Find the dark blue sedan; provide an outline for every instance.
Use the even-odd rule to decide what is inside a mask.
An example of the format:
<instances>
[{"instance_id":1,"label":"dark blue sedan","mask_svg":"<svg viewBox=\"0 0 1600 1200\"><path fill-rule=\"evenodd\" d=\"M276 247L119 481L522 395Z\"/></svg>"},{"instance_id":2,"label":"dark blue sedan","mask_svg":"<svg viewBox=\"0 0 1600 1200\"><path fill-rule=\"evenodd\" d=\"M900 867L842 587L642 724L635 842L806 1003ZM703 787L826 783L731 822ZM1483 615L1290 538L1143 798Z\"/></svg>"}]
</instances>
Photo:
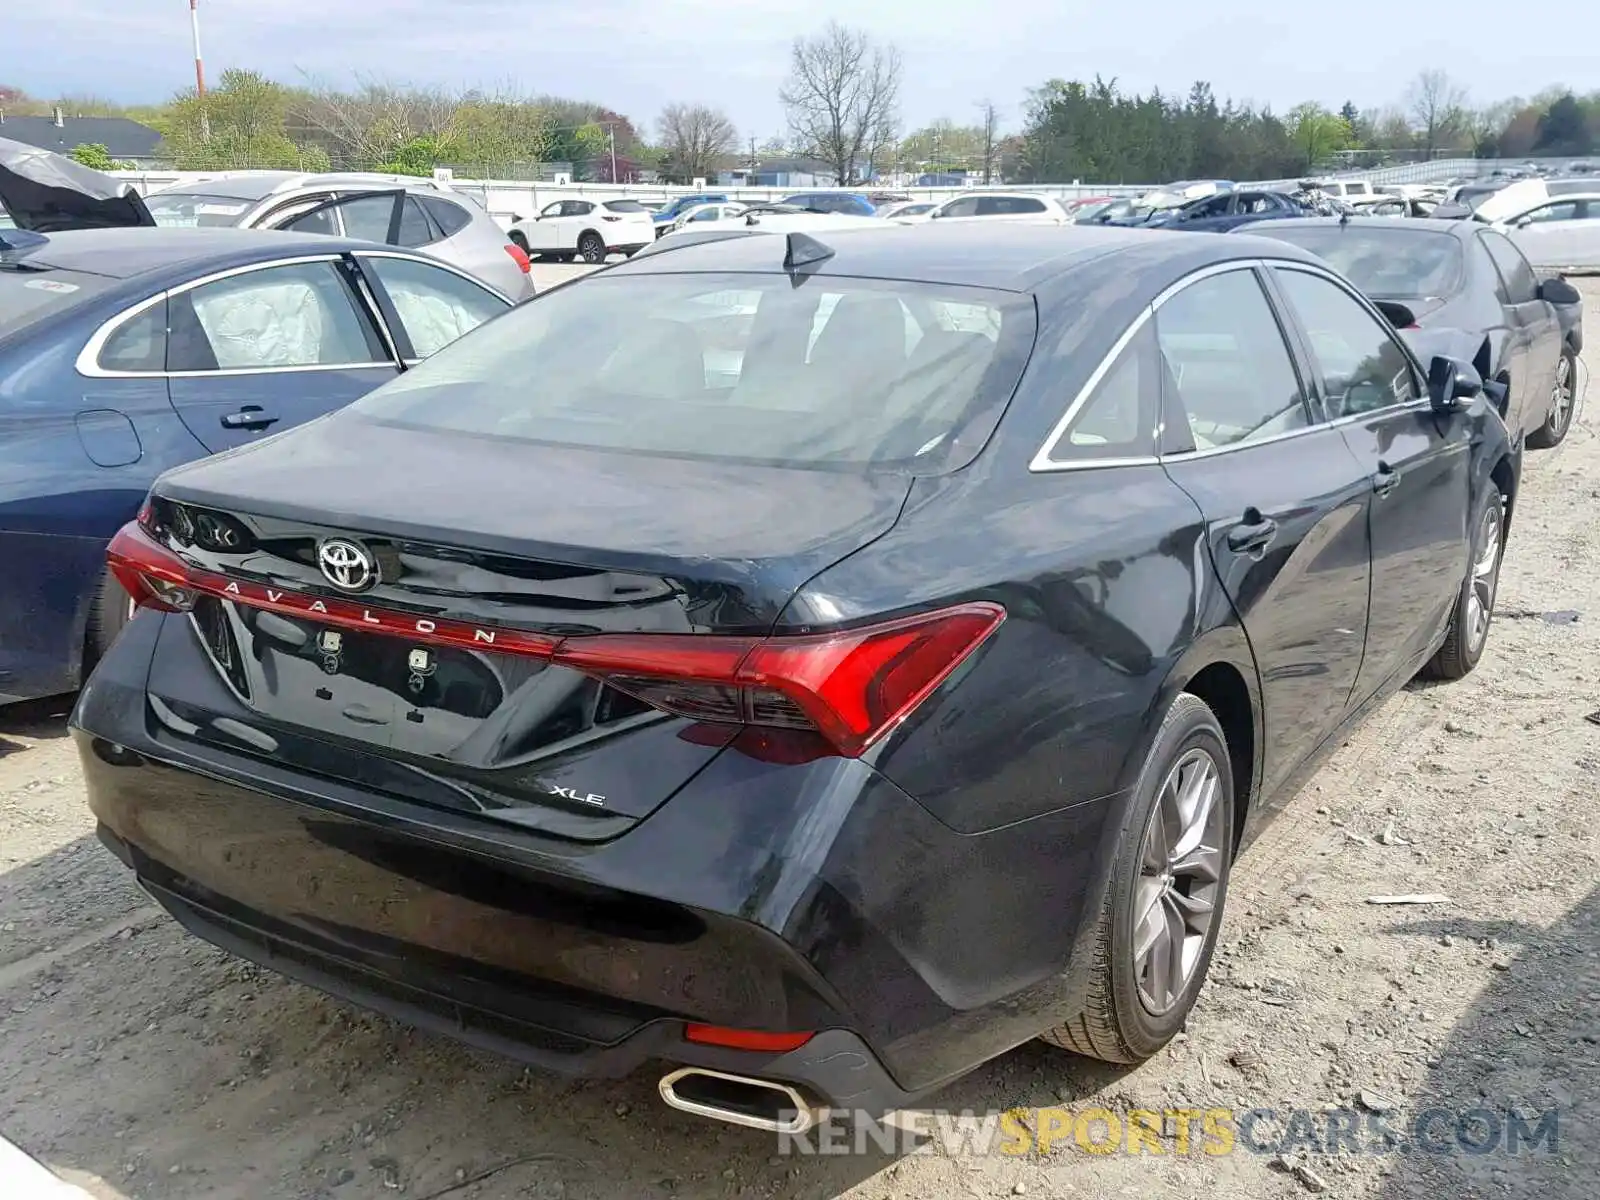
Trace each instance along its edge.
<instances>
[{"instance_id":1,"label":"dark blue sedan","mask_svg":"<svg viewBox=\"0 0 1600 1200\"><path fill-rule=\"evenodd\" d=\"M258 440L338 409L511 305L510 300L447 264L412 252L326 236L226 229L138 228L57 233L0 232L0 564L0 703L71 690L125 622L128 602L104 568L104 545L134 515L155 477L171 466Z\"/></svg>"}]
</instances>

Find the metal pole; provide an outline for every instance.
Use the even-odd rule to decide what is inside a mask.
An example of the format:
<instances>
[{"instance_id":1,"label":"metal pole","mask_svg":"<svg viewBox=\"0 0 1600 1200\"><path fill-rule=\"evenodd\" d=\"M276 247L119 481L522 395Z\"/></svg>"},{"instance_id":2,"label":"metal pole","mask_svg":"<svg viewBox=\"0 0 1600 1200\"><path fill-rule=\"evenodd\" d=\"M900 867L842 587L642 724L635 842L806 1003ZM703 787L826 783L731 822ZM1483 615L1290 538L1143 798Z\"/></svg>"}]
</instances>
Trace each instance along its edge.
<instances>
[{"instance_id":1,"label":"metal pole","mask_svg":"<svg viewBox=\"0 0 1600 1200\"><path fill-rule=\"evenodd\" d=\"M197 92L201 107L202 138L210 139L209 117L205 107L206 92L201 48L198 9L198 0L189 0Z\"/></svg>"},{"instance_id":2,"label":"metal pole","mask_svg":"<svg viewBox=\"0 0 1600 1200\"><path fill-rule=\"evenodd\" d=\"M610 146L611 174L611 183L615 185L619 182L617 174L615 138L615 133L614 126L608 126L608 130Z\"/></svg>"}]
</instances>

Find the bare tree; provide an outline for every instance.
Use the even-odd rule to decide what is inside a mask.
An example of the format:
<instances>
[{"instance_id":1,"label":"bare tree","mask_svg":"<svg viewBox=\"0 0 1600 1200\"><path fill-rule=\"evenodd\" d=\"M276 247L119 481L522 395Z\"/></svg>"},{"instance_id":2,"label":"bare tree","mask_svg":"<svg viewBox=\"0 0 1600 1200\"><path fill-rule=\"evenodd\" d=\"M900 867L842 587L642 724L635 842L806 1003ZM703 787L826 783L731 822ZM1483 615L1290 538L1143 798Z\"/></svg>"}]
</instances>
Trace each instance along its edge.
<instances>
[{"instance_id":1,"label":"bare tree","mask_svg":"<svg viewBox=\"0 0 1600 1200\"><path fill-rule=\"evenodd\" d=\"M898 104L901 75L900 55L894 47L875 43L868 34L831 22L818 36L796 39L792 49L790 76L779 94L797 147L825 162L833 169L840 184L851 184L894 146L899 122Z\"/></svg>"},{"instance_id":2,"label":"bare tree","mask_svg":"<svg viewBox=\"0 0 1600 1200\"><path fill-rule=\"evenodd\" d=\"M673 169L686 180L711 177L722 158L731 153L737 142L737 130L729 118L720 110L704 105L674 104L666 107L657 121L661 145Z\"/></svg>"},{"instance_id":3,"label":"bare tree","mask_svg":"<svg viewBox=\"0 0 1600 1200\"><path fill-rule=\"evenodd\" d=\"M327 148L330 154L345 164L370 165L385 162L399 147L414 138L424 136L439 137L449 133L459 102L442 91L412 89L374 81L362 81L354 93L346 93L326 85L311 84L302 94L290 117L300 128ZM480 99L470 95L462 100Z\"/></svg>"},{"instance_id":4,"label":"bare tree","mask_svg":"<svg viewBox=\"0 0 1600 1200\"><path fill-rule=\"evenodd\" d=\"M1409 112L1426 153L1430 157L1440 148L1450 145L1462 132L1466 110L1467 92L1441 70L1428 70L1420 73L1413 82L1407 94Z\"/></svg>"},{"instance_id":5,"label":"bare tree","mask_svg":"<svg viewBox=\"0 0 1600 1200\"><path fill-rule=\"evenodd\" d=\"M993 182L994 168L997 155L999 118L997 109L991 101L985 100L979 103L981 115L983 183L987 185Z\"/></svg>"}]
</instances>

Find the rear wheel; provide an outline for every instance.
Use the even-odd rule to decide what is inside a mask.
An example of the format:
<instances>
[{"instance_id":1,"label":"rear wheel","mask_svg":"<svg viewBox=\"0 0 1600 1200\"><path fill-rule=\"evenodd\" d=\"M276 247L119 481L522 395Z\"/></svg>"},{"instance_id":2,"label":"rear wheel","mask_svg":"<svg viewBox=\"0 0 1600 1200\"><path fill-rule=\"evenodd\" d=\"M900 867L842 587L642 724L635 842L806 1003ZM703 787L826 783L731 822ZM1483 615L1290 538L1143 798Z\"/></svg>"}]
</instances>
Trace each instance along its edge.
<instances>
[{"instance_id":1,"label":"rear wheel","mask_svg":"<svg viewBox=\"0 0 1600 1200\"><path fill-rule=\"evenodd\" d=\"M587 232L580 237L578 244L578 254L586 263L597 264L603 263L606 257L606 248L603 240L597 233Z\"/></svg>"},{"instance_id":2,"label":"rear wheel","mask_svg":"<svg viewBox=\"0 0 1600 1200\"><path fill-rule=\"evenodd\" d=\"M1234 797L1229 755L1223 730L1209 706L1187 692L1176 698L1162 723L1132 799L1095 939L1089 996L1083 1014L1041 1035L1044 1041L1081 1055L1115 1063L1135 1063L1151 1057L1182 1029L1205 978L1219 929L1231 864Z\"/></svg>"},{"instance_id":3,"label":"rear wheel","mask_svg":"<svg viewBox=\"0 0 1600 1200\"><path fill-rule=\"evenodd\" d=\"M1575 408L1576 354L1570 347L1564 347L1558 366L1557 374L1545 423L1529 434L1526 441L1529 447L1537 449L1551 448L1561 443L1569 431Z\"/></svg>"},{"instance_id":4,"label":"rear wheel","mask_svg":"<svg viewBox=\"0 0 1600 1200\"><path fill-rule=\"evenodd\" d=\"M1505 508L1500 489L1490 481L1474 519L1471 561L1456 603L1451 612L1446 640L1421 673L1426 678L1448 681L1462 678L1476 666L1485 648L1494 605L1504 548Z\"/></svg>"},{"instance_id":5,"label":"rear wheel","mask_svg":"<svg viewBox=\"0 0 1600 1200\"><path fill-rule=\"evenodd\" d=\"M530 247L526 236L519 230L512 230L509 235L510 241L525 253L529 253Z\"/></svg>"},{"instance_id":6,"label":"rear wheel","mask_svg":"<svg viewBox=\"0 0 1600 1200\"><path fill-rule=\"evenodd\" d=\"M131 618L134 611L134 601L108 569L103 575L88 613L84 652L83 673L85 678L110 647Z\"/></svg>"}]
</instances>

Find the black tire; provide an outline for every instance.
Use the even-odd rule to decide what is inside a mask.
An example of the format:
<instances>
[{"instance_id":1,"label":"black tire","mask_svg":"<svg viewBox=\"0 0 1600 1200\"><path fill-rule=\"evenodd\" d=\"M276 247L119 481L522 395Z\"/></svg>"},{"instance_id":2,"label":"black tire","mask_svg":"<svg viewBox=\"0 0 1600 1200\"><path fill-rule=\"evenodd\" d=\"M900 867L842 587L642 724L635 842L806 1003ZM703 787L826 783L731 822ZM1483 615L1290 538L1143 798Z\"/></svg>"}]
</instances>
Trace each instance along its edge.
<instances>
[{"instance_id":1,"label":"black tire","mask_svg":"<svg viewBox=\"0 0 1600 1200\"><path fill-rule=\"evenodd\" d=\"M86 679L88 674L109 649L132 616L132 601L122 586L108 570L102 576L87 617L82 676Z\"/></svg>"},{"instance_id":2,"label":"black tire","mask_svg":"<svg viewBox=\"0 0 1600 1200\"><path fill-rule=\"evenodd\" d=\"M509 235L509 240L526 254L530 252L530 247L526 237L520 230L512 230Z\"/></svg>"},{"instance_id":3,"label":"black tire","mask_svg":"<svg viewBox=\"0 0 1600 1200\"><path fill-rule=\"evenodd\" d=\"M1131 1064L1149 1059L1182 1030L1205 979L1222 920L1233 850L1234 794L1227 739L1212 710L1196 696L1184 692L1174 700L1160 727L1129 805L1107 894L1094 937L1089 995L1082 1014L1040 1035L1045 1042L1080 1055L1112 1063ZM1215 879L1206 891L1212 914L1200 941L1191 968L1163 1011L1155 1011L1146 999L1145 974L1136 965L1136 897L1149 895L1149 885L1160 883L1146 874L1146 836L1169 780L1184 763L1197 755L1209 759L1216 783L1213 807L1215 828L1201 842L1214 853ZM1168 892L1160 892L1146 910L1177 911L1167 903ZM1182 899L1191 903L1199 895L1185 894Z\"/></svg>"},{"instance_id":4,"label":"black tire","mask_svg":"<svg viewBox=\"0 0 1600 1200\"><path fill-rule=\"evenodd\" d=\"M1563 441L1570 429L1575 410L1575 392L1577 373L1577 354L1570 346L1564 346L1558 368L1558 373L1552 393L1550 407L1544 424L1527 435L1526 444L1531 449L1547 449L1555 447Z\"/></svg>"},{"instance_id":5,"label":"black tire","mask_svg":"<svg viewBox=\"0 0 1600 1200\"><path fill-rule=\"evenodd\" d=\"M1440 649L1420 673L1423 678L1446 681L1459 679L1471 672L1480 660L1487 643L1505 545L1505 505L1499 487L1490 480L1473 516L1471 554L1460 592L1451 610L1446 638ZM1494 544L1491 555L1486 544L1490 536L1491 521ZM1476 624L1479 608L1482 612L1481 627Z\"/></svg>"},{"instance_id":6,"label":"black tire","mask_svg":"<svg viewBox=\"0 0 1600 1200\"><path fill-rule=\"evenodd\" d=\"M591 231L581 235L578 244L578 256L582 258L584 262L597 265L604 263L607 253L603 239L597 234Z\"/></svg>"}]
</instances>

